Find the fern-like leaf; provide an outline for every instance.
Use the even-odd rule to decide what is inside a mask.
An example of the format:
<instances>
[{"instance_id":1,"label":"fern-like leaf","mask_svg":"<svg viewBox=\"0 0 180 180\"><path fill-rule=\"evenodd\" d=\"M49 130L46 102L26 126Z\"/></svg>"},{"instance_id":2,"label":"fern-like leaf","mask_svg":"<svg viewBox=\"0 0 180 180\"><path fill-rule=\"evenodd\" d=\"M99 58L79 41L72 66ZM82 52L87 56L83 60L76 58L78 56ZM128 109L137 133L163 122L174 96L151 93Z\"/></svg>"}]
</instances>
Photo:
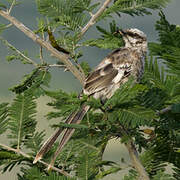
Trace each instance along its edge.
<instances>
[{"instance_id":1,"label":"fern-like leaf","mask_svg":"<svg viewBox=\"0 0 180 180\"><path fill-rule=\"evenodd\" d=\"M30 93L27 92L16 96L10 108L9 109L9 126L10 132L8 136L10 138L14 141L11 142L17 147L18 151L25 140L26 141L32 136L35 131L36 122L35 119L36 108L36 104L33 97Z\"/></svg>"},{"instance_id":2,"label":"fern-like leaf","mask_svg":"<svg viewBox=\"0 0 180 180\"><path fill-rule=\"evenodd\" d=\"M0 166L2 167L1 169L2 173L9 171L11 171L15 166L20 164L24 161L27 161L27 158L24 157L13 152L5 150L0 148Z\"/></svg>"},{"instance_id":3,"label":"fern-like leaf","mask_svg":"<svg viewBox=\"0 0 180 180\"><path fill-rule=\"evenodd\" d=\"M135 98L141 93L146 91L147 87L141 84L134 84L134 79L132 78L134 77L130 78L128 82L123 84L115 93L112 98L107 101L104 106L107 109L112 109L116 107L116 108L120 107L124 107L123 108L127 105L133 106L136 100Z\"/></svg>"},{"instance_id":4,"label":"fern-like leaf","mask_svg":"<svg viewBox=\"0 0 180 180\"><path fill-rule=\"evenodd\" d=\"M1 134L6 131L8 123L8 103L1 103L0 106L0 134Z\"/></svg>"},{"instance_id":5,"label":"fern-like leaf","mask_svg":"<svg viewBox=\"0 0 180 180\"><path fill-rule=\"evenodd\" d=\"M137 15L139 15L137 16L146 14L148 15L152 13L147 9L160 9L160 8L165 6L169 1L169 0L135 0L115 0L113 5L105 10L106 11L102 14L101 18L104 18L109 16L113 13L125 13L130 15L132 16Z\"/></svg>"},{"instance_id":6,"label":"fern-like leaf","mask_svg":"<svg viewBox=\"0 0 180 180\"><path fill-rule=\"evenodd\" d=\"M40 68L36 68L38 69L33 70L31 74L25 75L25 77L21 84L15 86L9 89L17 94L18 94L22 93L27 90L32 91L33 94L37 97L45 93L41 86L45 86L48 87L51 77L50 73L46 70L41 70Z\"/></svg>"},{"instance_id":7,"label":"fern-like leaf","mask_svg":"<svg viewBox=\"0 0 180 180\"><path fill-rule=\"evenodd\" d=\"M155 113L151 110L149 108L149 110L142 107L137 107L135 108L121 109L118 111L113 111L113 112L109 114L109 118L108 119L110 123L117 123L119 120L120 124L121 124L127 128L135 128L141 126L150 126L152 123L152 118L156 117L155 116Z\"/></svg>"},{"instance_id":8,"label":"fern-like leaf","mask_svg":"<svg viewBox=\"0 0 180 180\"><path fill-rule=\"evenodd\" d=\"M82 26L84 26L87 20L86 14L82 14L82 11L86 10L90 3L90 1L88 0L83 1L81 0L77 0L73 1L69 0L66 1L62 0L37 0L37 4L38 6L39 12L46 16L51 18L53 20L53 24L57 27L59 25L66 27L68 29L73 31L81 29Z\"/></svg>"},{"instance_id":9,"label":"fern-like leaf","mask_svg":"<svg viewBox=\"0 0 180 180\"><path fill-rule=\"evenodd\" d=\"M108 31L99 26L96 27L99 32L101 33L101 37L97 39L91 39L84 42L83 41L83 45L88 46L94 46L105 49L115 49L121 47L123 44L122 36L118 33L117 32L119 28L116 24L115 21L112 21L112 23L110 23L110 31Z\"/></svg>"},{"instance_id":10,"label":"fern-like leaf","mask_svg":"<svg viewBox=\"0 0 180 180\"><path fill-rule=\"evenodd\" d=\"M167 66L169 68L168 71L169 72L176 75L180 76L180 33L180 27L177 25L171 24L167 21L165 16L163 12L162 11L158 14L160 15L160 19L156 24L156 30L158 30L160 43L150 43L150 48L151 54L158 56L160 58L165 60L164 62Z\"/></svg>"},{"instance_id":11,"label":"fern-like leaf","mask_svg":"<svg viewBox=\"0 0 180 180\"><path fill-rule=\"evenodd\" d=\"M81 101L77 98L77 94L75 93L73 93L69 94L61 90L58 90L60 91L54 92L46 91L46 95L52 98L54 100L51 102L47 104L55 109L59 111L57 112L51 112L47 114L48 119L60 117L66 117L71 113L77 110L81 104Z\"/></svg>"},{"instance_id":12,"label":"fern-like leaf","mask_svg":"<svg viewBox=\"0 0 180 180\"><path fill-rule=\"evenodd\" d=\"M30 148L33 153L34 156L39 150L42 145L43 140L45 136L45 134L42 130L42 132L38 132L34 133L32 137L29 137L28 141L25 141L24 144L29 150Z\"/></svg>"}]
</instances>

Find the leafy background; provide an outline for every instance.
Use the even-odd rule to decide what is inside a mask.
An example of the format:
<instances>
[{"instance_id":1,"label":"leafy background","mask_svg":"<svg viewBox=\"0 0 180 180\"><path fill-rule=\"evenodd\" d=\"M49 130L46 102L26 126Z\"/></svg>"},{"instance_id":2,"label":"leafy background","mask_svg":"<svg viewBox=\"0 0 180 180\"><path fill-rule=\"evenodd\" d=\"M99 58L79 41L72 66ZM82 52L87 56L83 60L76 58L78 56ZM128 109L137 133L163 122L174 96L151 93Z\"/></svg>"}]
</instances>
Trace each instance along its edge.
<instances>
[{"instance_id":1,"label":"leafy background","mask_svg":"<svg viewBox=\"0 0 180 180\"><path fill-rule=\"evenodd\" d=\"M7 62L4 57L6 53L6 49L0 45L0 81L1 85L0 96L0 101L12 100L12 93L6 90L11 87L18 82L19 79L21 79L22 75L31 72L31 66L26 65L26 67L17 61L14 61L10 63ZM134 27L138 28L144 31L148 36L148 41L153 41L157 39L157 31L156 33L154 25L157 19L159 19L158 12L151 12L154 13L150 16L138 17L131 17L123 14L119 21L118 25L123 28ZM33 59L37 58L38 50L37 46L34 43L15 28L10 28L7 32L3 34L4 38L21 50L26 51L28 48L30 55ZM29 27L36 28L36 19L35 19L38 15L35 5L34 1L24 0L21 5L14 9L12 15L16 17L26 25ZM56 69L52 69L52 77L54 77L51 83L51 88L56 89L61 88L66 91L80 91L81 88L79 83L74 78L70 73L64 73ZM111 143L111 149L107 147L104 159L108 160L112 160L116 162L120 162L120 159L123 158L128 159L127 153L124 148L120 148L121 144L117 141L113 140ZM83 48L84 53L83 60L87 60L89 64L93 67L98 64L101 59L107 55L109 51L96 48L89 47L87 48ZM169 22L173 24L180 24L180 13L179 15L180 1L178 0L172 0L172 1L165 10L166 17ZM38 105L38 116L41 122L38 128L41 129L48 129L48 122L45 125L43 115L46 114L45 108L47 112L46 105L48 99L40 99ZM97 36L95 26L87 32L87 38L92 38ZM15 172L13 171L8 175L0 175L0 179L13 179L15 176ZM101 22L100 25L104 27L108 26L108 21L106 22ZM53 58L49 57L49 61L55 61ZM7 140L4 137L1 141L2 142ZM5 22L1 17L0 22ZM119 154L122 156L117 159ZM51 132L49 128L49 135ZM119 150L123 151L120 153Z\"/></svg>"}]
</instances>

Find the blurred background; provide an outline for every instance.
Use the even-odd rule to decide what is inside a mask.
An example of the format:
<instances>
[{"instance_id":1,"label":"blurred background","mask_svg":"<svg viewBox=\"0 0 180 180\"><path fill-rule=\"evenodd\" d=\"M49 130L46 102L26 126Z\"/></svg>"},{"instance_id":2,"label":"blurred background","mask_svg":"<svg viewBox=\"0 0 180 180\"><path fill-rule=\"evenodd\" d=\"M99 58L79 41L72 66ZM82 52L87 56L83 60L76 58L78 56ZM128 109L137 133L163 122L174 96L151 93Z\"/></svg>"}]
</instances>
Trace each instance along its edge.
<instances>
[{"instance_id":1,"label":"blurred background","mask_svg":"<svg viewBox=\"0 0 180 180\"><path fill-rule=\"evenodd\" d=\"M22 65L20 61L7 62L5 56L9 54L8 50L4 46L0 41L0 102L11 102L14 96L14 95L11 91L7 90L18 83L22 80L24 74L30 73L33 67L30 65ZM137 28L143 31L147 34L148 41L157 41L157 33L154 26L156 22L159 18L158 11L152 11L152 15L146 16L132 17L127 15L123 15L123 13L121 17L114 16L116 22L120 27L124 29L129 28ZM22 33L13 26L1 34L6 39L18 49L22 51L28 51L28 54L30 57L38 62L39 47L30 39L29 39ZM24 23L28 27L33 30L37 28L37 18L39 15L34 1L25 0L21 0L23 3L13 9L12 14L14 16L20 21ZM50 85L50 89L55 90L60 88L67 92L75 91L79 92L81 89L79 82L68 72L64 72L57 68L53 68L55 69L51 69L52 76L52 80ZM104 159L114 161L120 164L122 158L129 162L128 154L124 146L119 141L114 139L109 144L106 149L104 156ZM92 68L98 64L110 51L92 47L86 47L82 49L84 55L81 59L88 62ZM37 116L38 120L38 129L46 129L47 137L52 131L49 127L49 123L55 123L53 122L48 122L44 117L47 112L49 107L46 105L49 100L48 98L41 97L38 101L38 112ZM180 24L180 0L171 0L167 7L163 10L165 14L168 21L172 24ZM15 169L9 173L0 174L0 180L13 180L17 179L16 174L17 169ZM93 38L98 36L95 26L88 30L85 37L87 39ZM122 175L126 172L116 174L109 176L104 179L108 180L120 180ZM109 22L113 19L109 19L109 20L101 22L97 24L105 28L109 29ZM53 64L57 60L47 55L44 58ZM6 143L6 137L0 137L0 142ZM7 21L0 17L0 23L7 23Z\"/></svg>"}]
</instances>

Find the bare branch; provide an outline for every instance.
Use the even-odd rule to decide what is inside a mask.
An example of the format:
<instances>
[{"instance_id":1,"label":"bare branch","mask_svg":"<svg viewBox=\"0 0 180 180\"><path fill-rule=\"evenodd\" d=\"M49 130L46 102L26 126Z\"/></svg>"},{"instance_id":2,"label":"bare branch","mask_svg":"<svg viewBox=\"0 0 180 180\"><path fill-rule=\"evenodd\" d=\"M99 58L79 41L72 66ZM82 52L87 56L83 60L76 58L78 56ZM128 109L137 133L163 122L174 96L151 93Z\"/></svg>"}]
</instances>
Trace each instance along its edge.
<instances>
[{"instance_id":1,"label":"bare branch","mask_svg":"<svg viewBox=\"0 0 180 180\"><path fill-rule=\"evenodd\" d=\"M40 48L39 53L41 64L44 64L45 62L43 58L43 47L41 45Z\"/></svg>"},{"instance_id":2,"label":"bare branch","mask_svg":"<svg viewBox=\"0 0 180 180\"><path fill-rule=\"evenodd\" d=\"M125 145L128 150L130 157L130 158L132 162L133 167L135 168L139 175L139 180L150 180L150 179L146 171L139 158L138 153L133 142L133 140L129 139L127 143L125 143ZM122 126L121 125L120 129L122 133L122 135L129 136L128 133L128 131Z\"/></svg>"},{"instance_id":3,"label":"bare branch","mask_svg":"<svg viewBox=\"0 0 180 180\"><path fill-rule=\"evenodd\" d=\"M39 51L40 55L40 58L41 64L44 64L45 62L43 58L43 48L44 47L40 46L40 53ZM45 40L45 37L43 31L42 34L42 39Z\"/></svg>"},{"instance_id":4,"label":"bare branch","mask_svg":"<svg viewBox=\"0 0 180 180\"><path fill-rule=\"evenodd\" d=\"M52 47L50 43L47 42L42 39L32 31L23 24L20 22L15 18L11 16L6 12L2 10L0 10L0 15L11 22L14 25L21 31L25 34L35 42L39 44L43 47L45 48L53 54L53 56L54 56L65 64L68 70L70 70L73 74L80 82L83 86L84 82L84 78L82 74L72 63L69 59L69 55L67 55L63 53L58 51L54 48Z\"/></svg>"},{"instance_id":5,"label":"bare branch","mask_svg":"<svg viewBox=\"0 0 180 180\"><path fill-rule=\"evenodd\" d=\"M25 153L20 150L15 149L8 146L4 144L0 143L0 146L9 151L11 151L21 155L27 158L32 159L34 158L29 155ZM60 169L53 166L52 165L51 169L60 173L67 177L72 177L72 176L63 170ZM49 165L49 164L41 160L38 161L38 162L46 166L47 168Z\"/></svg>"},{"instance_id":6,"label":"bare branch","mask_svg":"<svg viewBox=\"0 0 180 180\"><path fill-rule=\"evenodd\" d=\"M62 68L66 68L66 66L65 65L55 64L51 64L47 66L51 67L55 67Z\"/></svg>"},{"instance_id":7,"label":"bare branch","mask_svg":"<svg viewBox=\"0 0 180 180\"><path fill-rule=\"evenodd\" d=\"M137 171L139 175L139 180L150 180L150 179L144 167L140 161L138 155L137 151L132 141L130 141L126 144L125 145L127 149L128 149L131 160L134 167Z\"/></svg>"},{"instance_id":8,"label":"bare branch","mask_svg":"<svg viewBox=\"0 0 180 180\"><path fill-rule=\"evenodd\" d=\"M36 67L39 65L33 61L33 60L26 56L19 50L16 48L6 40L0 36L0 40L2 40L4 44L8 46L8 47L12 49L23 58L26 60L24 61L26 61L31 64L32 64Z\"/></svg>"},{"instance_id":9,"label":"bare branch","mask_svg":"<svg viewBox=\"0 0 180 180\"><path fill-rule=\"evenodd\" d=\"M106 0L102 6L100 8L94 15L92 13L91 17L92 16L88 23L83 28L81 31L80 36L83 36L90 27L95 24L98 17L103 13L106 8L110 3L112 0Z\"/></svg>"}]
</instances>

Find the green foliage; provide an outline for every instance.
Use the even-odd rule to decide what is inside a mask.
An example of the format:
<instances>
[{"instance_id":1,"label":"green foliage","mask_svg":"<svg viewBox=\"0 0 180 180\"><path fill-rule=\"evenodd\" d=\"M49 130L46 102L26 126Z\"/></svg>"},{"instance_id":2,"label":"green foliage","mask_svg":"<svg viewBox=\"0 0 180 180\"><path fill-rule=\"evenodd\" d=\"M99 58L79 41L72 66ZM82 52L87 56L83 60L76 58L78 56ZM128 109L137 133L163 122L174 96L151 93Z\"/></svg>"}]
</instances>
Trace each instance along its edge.
<instances>
[{"instance_id":1,"label":"green foliage","mask_svg":"<svg viewBox=\"0 0 180 180\"><path fill-rule=\"evenodd\" d=\"M13 140L12 143L14 145L19 149L21 148L21 145L31 137L35 131L36 121L35 122L36 105L35 101L31 93L25 92L25 93L18 95L17 95L12 104L9 108L9 118L8 127L10 130L8 137L9 138Z\"/></svg>"},{"instance_id":2,"label":"green foliage","mask_svg":"<svg viewBox=\"0 0 180 180\"><path fill-rule=\"evenodd\" d=\"M160 12L159 15L160 15L160 19L156 24L156 28L159 34L159 37L160 43L150 43L150 48L152 55L155 55L162 59L166 60L164 61L163 62L167 65L168 69L169 67L168 72L172 74L177 74L175 75L180 76L180 33L180 27L177 25L170 24L166 19L166 18L163 12Z\"/></svg>"},{"instance_id":3,"label":"green foliage","mask_svg":"<svg viewBox=\"0 0 180 180\"><path fill-rule=\"evenodd\" d=\"M39 170L40 169L36 167L28 168L28 169L23 167L22 166L21 171L23 174L19 174L18 172L18 180L25 180L23 179L28 180L37 180L41 178L42 179L44 175L45 178L45 173L44 173Z\"/></svg>"},{"instance_id":4,"label":"green foliage","mask_svg":"<svg viewBox=\"0 0 180 180\"><path fill-rule=\"evenodd\" d=\"M52 173L48 176L44 177L45 180L77 180L74 178L70 178L66 177L62 176L64 177L57 175L56 173ZM38 179L41 180L41 178Z\"/></svg>"},{"instance_id":5,"label":"green foliage","mask_svg":"<svg viewBox=\"0 0 180 180\"><path fill-rule=\"evenodd\" d=\"M68 178L64 176L56 175L58 174L54 173L53 172L48 175L44 172L40 171L37 167L32 167L28 169L26 168L21 168L21 171L23 174L24 175L18 174L18 180L43 180L41 179L46 180L76 180L73 178Z\"/></svg>"},{"instance_id":6,"label":"green foliage","mask_svg":"<svg viewBox=\"0 0 180 180\"><path fill-rule=\"evenodd\" d=\"M81 102L77 97L77 95L78 94L74 93L69 94L61 90L60 90L56 92L48 91L46 91L46 95L52 98L54 100L50 103L47 104L50 106L51 106L57 110L59 111L48 113L47 118L48 116L48 119L60 117L65 117L65 118L71 113L75 111L80 108Z\"/></svg>"},{"instance_id":7,"label":"green foliage","mask_svg":"<svg viewBox=\"0 0 180 180\"><path fill-rule=\"evenodd\" d=\"M33 156L35 156L35 155L39 150L42 145L43 139L44 141L45 133L43 131L41 132L37 132L33 133L33 135L28 138L28 141L25 141L24 144L25 145L27 149L31 150L33 152Z\"/></svg>"},{"instance_id":8,"label":"green foliage","mask_svg":"<svg viewBox=\"0 0 180 180\"><path fill-rule=\"evenodd\" d=\"M9 52L11 55L6 56L6 60L10 62L11 61L15 60L19 60L24 64L33 64L24 57L27 57L27 52L21 52L12 45L6 40L2 37L0 35L0 41L8 48ZM4 25L3 27L2 25L2 30L8 27Z\"/></svg>"},{"instance_id":9,"label":"green foliage","mask_svg":"<svg viewBox=\"0 0 180 180\"><path fill-rule=\"evenodd\" d=\"M158 173L153 177L153 180L174 180L174 178L172 176L161 171L156 172Z\"/></svg>"},{"instance_id":10,"label":"green foliage","mask_svg":"<svg viewBox=\"0 0 180 180\"><path fill-rule=\"evenodd\" d=\"M177 180L179 180L180 178L180 168L173 168L174 173L173 174L174 178Z\"/></svg>"},{"instance_id":11,"label":"green foliage","mask_svg":"<svg viewBox=\"0 0 180 180\"><path fill-rule=\"evenodd\" d=\"M96 176L96 179L101 179L110 174L115 173L121 170L121 168L119 167L113 167L109 169L104 171Z\"/></svg>"},{"instance_id":12,"label":"green foliage","mask_svg":"<svg viewBox=\"0 0 180 180\"><path fill-rule=\"evenodd\" d=\"M133 106L136 100L135 97L136 97L141 93L146 91L147 87L141 84L135 84L133 78L130 78L128 82L125 83L117 90L112 98L106 101L105 108L112 109L116 107L118 108L120 107L124 107L126 105L130 105L131 107ZM134 103L133 102L134 100Z\"/></svg>"},{"instance_id":13,"label":"green foliage","mask_svg":"<svg viewBox=\"0 0 180 180\"><path fill-rule=\"evenodd\" d=\"M0 3L0 8L5 8L6 10L6 5L2 3Z\"/></svg>"},{"instance_id":14,"label":"green foliage","mask_svg":"<svg viewBox=\"0 0 180 180\"><path fill-rule=\"evenodd\" d=\"M99 26L96 27L99 32L101 33L101 37L97 39L91 39L84 42L83 41L83 45L88 46L94 46L105 49L113 49L121 47L123 45L123 41L121 36L118 32L119 28L116 24L115 21L112 21L112 23L110 23L110 31L108 31Z\"/></svg>"},{"instance_id":15,"label":"green foliage","mask_svg":"<svg viewBox=\"0 0 180 180\"><path fill-rule=\"evenodd\" d=\"M86 62L81 62L81 64L80 65L84 72L87 77L88 73L92 70L91 69L88 63Z\"/></svg>"},{"instance_id":16,"label":"green foliage","mask_svg":"<svg viewBox=\"0 0 180 180\"><path fill-rule=\"evenodd\" d=\"M137 174L135 170L131 169L130 171L129 169L129 174L124 176L123 180L136 180L137 178Z\"/></svg>"},{"instance_id":17,"label":"green foliage","mask_svg":"<svg viewBox=\"0 0 180 180\"><path fill-rule=\"evenodd\" d=\"M90 6L91 0L77 0L73 1L69 0L66 1L62 0L51 0L53 1L45 0L37 0L37 5L40 13L52 19L51 23L56 26L56 27L61 25L62 26L66 27L68 29L73 31L78 30L83 26L84 26L87 21L87 17L86 13L82 13L85 11L91 11L93 7L94 6Z\"/></svg>"},{"instance_id":18,"label":"green foliage","mask_svg":"<svg viewBox=\"0 0 180 180\"><path fill-rule=\"evenodd\" d=\"M180 113L180 104L173 104L171 108L171 112L174 113Z\"/></svg>"},{"instance_id":19,"label":"green foliage","mask_svg":"<svg viewBox=\"0 0 180 180\"><path fill-rule=\"evenodd\" d=\"M131 16L138 15L138 16L146 14L148 15L152 13L147 9L160 9L160 8L165 6L169 1L169 0L135 0L115 0L113 5L105 10L101 17L102 18L104 18L109 16L113 13L125 13L131 15Z\"/></svg>"},{"instance_id":20,"label":"green foliage","mask_svg":"<svg viewBox=\"0 0 180 180\"><path fill-rule=\"evenodd\" d=\"M179 92L180 94L179 87L180 89L179 81L178 77L175 76L170 74L167 75L167 72L165 76L165 71L163 66L162 65L160 69L159 67L157 58L153 60L152 58L148 61L150 62L146 61L146 69L145 74L143 79L144 83L147 83L151 88L150 92L147 92L147 94L143 94L143 98L147 98L147 103L149 99L150 100L148 104L149 105L153 106L153 104L156 108L161 107L161 104L165 104L176 103L180 100ZM156 94L152 94L152 89L155 93ZM156 89L156 93L155 91Z\"/></svg>"},{"instance_id":21,"label":"green foliage","mask_svg":"<svg viewBox=\"0 0 180 180\"><path fill-rule=\"evenodd\" d=\"M1 172L4 173L8 171L11 171L16 165L20 165L23 161L27 161L28 159L20 155L10 151L5 150L0 148L0 166L4 165L3 166L3 168L1 168Z\"/></svg>"},{"instance_id":22,"label":"green foliage","mask_svg":"<svg viewBox=\"0 0 180 180\"><path fill-rule=\"evenodd\" d=\"M42 87L40 86L44 86L49 87L49 85L48 85L50 81L51 77L50 73L45 69L40 68L36 68L38 69L34 69L30 74L24 76L24 78L21 84L15 86L9 89L17 94L18 94L22 93L27 90L32 91L33 94L38 97L39 96L42 94L44 94L44 91Z\"/></svg>"},{"instance_id":23,"label":"green foliage","mask_svg":"<svg viewBox=\"0 0 180 180\"><path fill-rule=\"evenodd\" d=\"M57 125L53 125L53 127L61 127L68 128L81 129L87 129L88 127L88 126L76 124L69 124L61 122L62 123L60 123Z\"/></svg>"},{"instance_id":24,"label":"green foliage","mask_svg":"<svg viewBox=\"0 0 180 180\"><path fill-rule=\"evenodd\" d=\"M145 152L141 155L141 160L144 166L151 177L155 175L160 171L165 171L166 164L164 163L160 157L161 152L154 152L153 148L151 148Z\"/></svg>"},{"instance_id":25,"label":"green foliage","mask_svg":"<svg viewBox=\"0 0 180 180\"><path fill-rule=\"evenodd\" d=\"M6 131L8 123L8 103L1 103L0 106L0 134L4 133Z\"/></svg>"},{"instance_id":26,"label":"green foliage","mask_svg":"<svg viewBox=\"0 0 180 180\"><path fill-rule=\"evenodd\" d=\"M0 24L0 35L3 32L3 30L5 30L7 28L6 24ZM1 5L0 6L1 7ZM1 3L0 3L1 4Z\"/></svg>"}]
</instances>

